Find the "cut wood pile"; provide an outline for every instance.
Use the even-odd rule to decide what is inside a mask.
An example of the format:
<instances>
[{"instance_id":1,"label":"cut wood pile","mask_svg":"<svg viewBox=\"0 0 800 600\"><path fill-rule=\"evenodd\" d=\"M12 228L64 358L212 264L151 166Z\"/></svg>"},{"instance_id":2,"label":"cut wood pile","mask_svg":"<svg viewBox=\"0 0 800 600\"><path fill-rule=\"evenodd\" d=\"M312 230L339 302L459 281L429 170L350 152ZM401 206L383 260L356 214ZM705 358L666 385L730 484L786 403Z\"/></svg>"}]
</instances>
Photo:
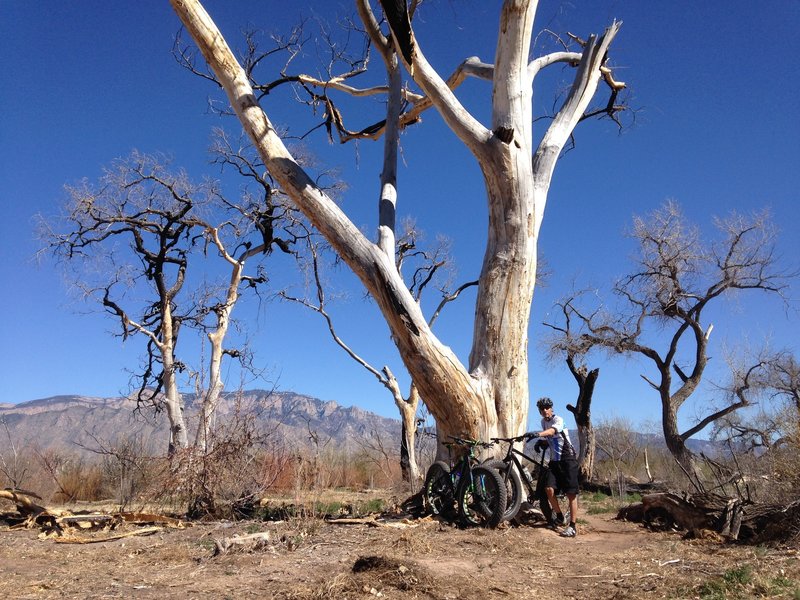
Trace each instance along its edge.
<instances>
[{"instance_id":1,"label":"cut wood pile","mask_svg":"<svg viewBox=\"0 0 800 600\"><path fill-rule=\"evenodd\" d=\"M687 537L719 537L724 540L737 541L749 544L778 543L800 540L800 499L785 505L755 504L709 492L693 494L662 492L643 496L641 502L625 507L619 511L617 518L641 523L654 530L685 530Z\"/></svg>"}]
</instances>

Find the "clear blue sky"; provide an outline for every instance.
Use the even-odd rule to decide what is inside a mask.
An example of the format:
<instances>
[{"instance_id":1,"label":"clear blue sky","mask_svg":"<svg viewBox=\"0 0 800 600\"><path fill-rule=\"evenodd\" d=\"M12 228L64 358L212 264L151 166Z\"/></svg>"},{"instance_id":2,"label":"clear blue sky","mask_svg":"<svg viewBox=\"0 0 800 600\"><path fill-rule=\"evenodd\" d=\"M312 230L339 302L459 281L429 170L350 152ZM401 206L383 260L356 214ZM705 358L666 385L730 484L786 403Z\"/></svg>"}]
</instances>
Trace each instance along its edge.
<instances>
[{"instance_id":1,"label":"clear blue sky","mask_svg":"<svg viewBox=\"0 0 800 600\"><path fill-rule=\"evenodd\" d=\"M781 229L781 253L797 265L800 215L800 83L796 58L800 50L800 1L665 2L578 0L541 2L536 28L584 35L600 31L615 18L625 23L611 50L618 77L629 84L637 122L621 136L609 123L585 123L577 130L576 147L558 165L542 230L541 249L554 273L548 287L537 290L531 325L531 396L551 395L558 408L575 399L576 386L563 365L545 365L535 341L553 301L568 291L574 280L602 285L624 272L633 248L623 235L634 214L648 213L669 197L679 201L690 218L709 231L712 216L769 207ZM197 178L211 173L206 156L211 127L223 123L207 111L207 98L216 93L212 86L180 69L169 54L179 25L166 0L135 3L113 1L39 2L0 0L0 37L4 59L3 87L0 91L0 235L2 255L0 402L19 402L61 394L113 396L127 392L128 371L137 367L142 340L121 341L108 334L115 324L69 295L59 269L50 261L37 266L33 218L36 213L55 214L64 198L63 184L99 177L103 165L132 151L165 152ZM486 226L484 188L476 164L433 114L403 136L400 213L413 216L430 237L443 233L452 239L461 282L474 278L479 271ZM241 309L267 380L248 383L248 387L278 387L394 416L396 412L384 388L334 346L320 320L294 306L248 304ZM446 75L468 55L491 61L495 42L496 2L455 1L426 4L416 33L431 62ZM722 364L721 343L770 338L774 345L799 349L797 302L787 314L779 303L754 296L731 303L714 315L716 364ZM341 205L365 231L374 232L381 144L362 143L357 147L329 146L321 133L309 144L322 160L339 168L350 185ZM658 401L638 376L648 368L634 361L597 359L590 365L602 367L593 407L596 416L622 415L637 423L658 419ZM234 45L246 25L284 32L300 15L351 14L350 2L310 2L301 10L286 2L215 2L205 4ZM403 371L383 324L352 278L343 277L337 284L350 295L336 307L341 335L375 365ZM442 337L466 361L472 324L472 295L450 307L436 326ZM480 117L485 117L491 88L483 82L469 82L460 93ZM293 108L275 106L269 116L287 126L296 113ZM552 89L541 89L536 100L549 105ZM439 36L434 26L442 23L448 33ZM232 374L229 388L240 383ZM708 389L697 400L708 400Z\"/></svg>"}]
</instances>

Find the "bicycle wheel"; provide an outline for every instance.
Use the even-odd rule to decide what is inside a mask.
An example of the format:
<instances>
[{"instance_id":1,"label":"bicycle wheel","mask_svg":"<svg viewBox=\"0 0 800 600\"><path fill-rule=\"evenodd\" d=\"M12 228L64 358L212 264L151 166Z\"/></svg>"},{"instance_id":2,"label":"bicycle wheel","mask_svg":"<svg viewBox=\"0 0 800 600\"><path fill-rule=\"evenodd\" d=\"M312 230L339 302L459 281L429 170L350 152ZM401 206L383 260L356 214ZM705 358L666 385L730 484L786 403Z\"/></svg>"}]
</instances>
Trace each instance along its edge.
<instances>
[{"instance_id":1,"label":"bicycle wheel","mask_svg":"<svg viewBox=\"0 0 800 600\"><path fill-rule=\"evenodd\" d=\"M461 478L456 494L459 514L464 524L492 528L497 527L502 520L506 505L506 487L502 476L494 469L483 466L476 466L472 471Z\"/></svg>"},{"instance_id":2,"label":"bicycle wheel","mask_svg":"<svg viewBox=\"0 0 800 600\"><path fill-rule=\"evenodd\" d=\"M449 467L445 461L438 461L433 463L426 473L424 493L425 502L429 511L435 515L440 515L451 519L454 514L454 503L455 501Z\"/></svg>"},{"instance_id":3,"label":"bicycle wheel","mask_svg":"<svg viewBox=\"0 0 800 600\"><path fill-rule=\"evenodd\" d=\"M515 517L521 505L525 492L520 475L513 463L509 462L508 463L498 459L490 459L481 464L484 466L497 470L501 475L505 482L507 502L505 511L503 515L503 520L510 520Z\"/></svg>"}]
</instances>

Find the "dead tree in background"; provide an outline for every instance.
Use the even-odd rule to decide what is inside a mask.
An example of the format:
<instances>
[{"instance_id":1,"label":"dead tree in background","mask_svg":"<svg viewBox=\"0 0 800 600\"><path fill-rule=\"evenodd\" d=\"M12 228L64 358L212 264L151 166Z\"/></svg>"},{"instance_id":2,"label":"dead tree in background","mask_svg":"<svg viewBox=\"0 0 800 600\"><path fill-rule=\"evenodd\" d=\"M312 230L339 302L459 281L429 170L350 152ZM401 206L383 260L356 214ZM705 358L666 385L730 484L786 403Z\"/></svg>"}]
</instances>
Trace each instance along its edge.
<instances>
[{"instance_id":1,"label":"dead tree in background","mask_svg":"<svg viewBox=\"0 0 800 600\"><path fill-rule=\"evenodd\" d=\"M176 350L180 332L191 326L205 330L211 345L208 388L202 393L196 445L205 451L210 450L210 429L222 390L221 366L223 355L238 356L242 351L224 347L233 309L244 286L253 288L267 281L264 272L258 268L253 276L243 272L247 261L256 258L260 261L274 246L286 250L293 241L284 225L288 222L271 187L258 173L257 165L251 165L250 175L259 183L262 194L256 199L244 192L235 201L225 197L217 182L207 180L195 185L183 170L171 171L163 158L134 152L128 159L115 162L94 186L87 182L68 189L69 201L62 221L41 222L44 239L54 254L75 272L76 283L88 298L94 299L118 320L123 339L136 335L146 338L145 366L138 376L137 402L167 413L170 434L168 455L190 446L178 374L199 371L178 358ZM202 292L192 296L186 285L188 269L203 272L203 252L211 248L231 266L230 278L217 297L215 285L204 282ZM236 164L237 156L229 145L226 151L218 147L216 157ZM238 165L240 175L247 176L245 166ZM214 315L214 324L206 323L210 315ZM211 224L210 218L219 218L219 223Z\"/></svg>"},{"instance_id":2,"label":"dead tree in background","mask_svg":"<svg viewBox=\"0 0 800 600\"><path fill-rule=\"evenodd\" d=\"M317 313L325 319L332 339L348 355L376 378L390 392L401 418L400 464L404 480L417 483L422 477L416 455L416 423L420 397L417 387L411 382L408 394L404 396L397 379L388 365L378 370L345 342L336 331L333 318L327 308L327 294L321 271L319 246L309 237L308 242L309 271L314 284L315 300L293 296L284 290L278 294L283 298L303 305ZM398 244L397 272L402 272L405 263L414 261L413 273L409 279L409 289L418 303L423 292L441 270L448 265L447 245L441 243L429 252L418 248L418 234L409 223ZM474 284L466 284L453 293L448 293L441 289L443 298L431 319L431 327L446 304L456 299L463 289Z\"/></svg>"},{"instance_id":3,"label":"dead tree in background","mask_svg":"<svg viewBox=\"0 0 800 600\"><path fill-rule=\"evenodd\" d=\"M206 184L194 185L184 172L171 173L157 157L133 153L129 159L118 161L106 171L95 187L85 181L81 186L68 188L69 200L64 221L48 231L46 239L53 252L70 266L97 267L98 274L86 270L76 278L86 295L97 299L107 312L118 320L122 339L141 334L147 341L146 365L139 377L138 402L153 405L157 411L165 410L169 421L168 455L189 446L182 398L178 385L178 373L184 368L175 351L182 325L193 317L187 312L181 312L177 298L183 289L189 258L202 225L194 216L194 210L210 200L211 190ZM137 289L152 298L141 304L134 299Z\"/></svg>"},{"instance_id":4,"label":"dead tree in background","mask_svg":"<svg viewBox=\"0 0 800 600\"><path fill-rule=\"evenodd\" d=\"M734 397L724 406L712 410L685 431L679 431L678 411L701 383L708 361L708 345L713 325L704 322L704 311L709 304L735 291L756 290L782 297L795 273L781 270L775 253L776 233L766 213L745 217L735 214L715 222L721 234L714 244L708 245L702 242L698 231L687 222L676 203L669 202L646 218L635 217L633 236L639 246L638 263L632 273L617 282L612 291L620 300L619 305L608 309L592 308L585 309L573 300L567 306L571 320L579 325L572 337L579 352L594 348L620 354L644 356L656 367L657 379L641 375L657 393L661 403L661 419L664 436L668 449L688 473L695 474L695 455L686 446L686 440L722 418L748 405L746 398ZM651 343L649 334L656 330L667 333L665 347L659 350Z\"/></svg>"},{"instance_id":5,"label":"dead tree in background","mask_svg":"<svg viewBox=\"0 0 800 600\"><path fill-rule=\"evenodd\" d=\"M576 423L580 445L579 452L579 475L581 482L585 483L591 481L594 473L595 447L595 437L591 417L591 401L597 379L599 375L599 368L589 371L585 365L576 366L572 356L568 356L566 360L568 366L579 387L578 397L575 405L567 404L567 408L574 416Z\"/></svg>"},{"instance_id":6,"label":"dead tree in background","mask_svg":"<svg viewBox=\"0 0 800 600\"><path fill-rule=\"evenodd\" d=\"M768 482L768 493L771 499L794 496L800 484L800 467L796 458L800 445L800 405L797 400L800 389L800 370L794 354L789 350L772 351L765 349L754 356L745 355L728 358L731 374L729 383L719 388L723 393L723 401L730 402L735 399L751 408L744 416L740 411L728 414L715 423L712 439L726 444L737 458L733 467L728 469L727 478L733 482L750 480L758 484Z\"/></svg>"},{"instance_id":7,"label":"dead tree in background","mask_svg":"<svg viewBox=\"0 0 800 600\"><path fill-rule=\"evenodd\" d=\"M591 402L599 372L597 368L590 371L585 364L575 365L576 358L583 357L590 347L581 345L572 329L572 312L571 305L578 296L556 303L564 323L543 322L555 332L548 342L548 352L551 358L565 356L565 361L579 388L575 406L567 403L567 408L575 418L579 439L579 476L582 483L591 481L594 474L595 446L595 434L591 419Z\"/></svg>"},{"instance_id":8,"label":"dead tree in background","mask_svg":"<svg viewBox=\"0 0 800 600\"><path fill-rule=\"evenodd\" d=\"M202 452L211 451L213 423L224 386L221 374L223 357L239 358L247 368L244 350L225 347L225 341L232 323L232 314L243 288L256 291L268 281L262 260L276 248L284 253L296 255L297 241L309 236L308 228L266 174L251 146L244 144L234 145L221 129L216 129L211 150L214 163L233 170L245 180L245 185L233 200L215 191L214 200L227 218L220 224L203 223L207 244L230 266L230 275L219 296L205 295L205 302L199 303L200 314L197 320L206 332L211 348L208 370L208 381L203 394L195 443ZM254 258L258 259L253 275L245 272L247 262ZM213 315L213 323L205 325L206 318Z\"/></svg>"}]
</instances>

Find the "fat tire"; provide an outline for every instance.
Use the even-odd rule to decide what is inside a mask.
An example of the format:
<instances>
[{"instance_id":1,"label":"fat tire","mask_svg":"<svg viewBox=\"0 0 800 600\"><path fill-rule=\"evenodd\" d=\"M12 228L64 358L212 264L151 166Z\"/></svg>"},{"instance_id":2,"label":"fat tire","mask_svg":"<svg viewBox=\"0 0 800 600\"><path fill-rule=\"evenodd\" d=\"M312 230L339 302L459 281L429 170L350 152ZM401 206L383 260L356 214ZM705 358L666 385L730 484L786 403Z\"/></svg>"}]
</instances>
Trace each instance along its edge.
<instances>
[{"instance_id":1,"label":"fat tire","mask_svg":"<svg viewBox=\"0 0 800 600\"><path fill-rule=\"evenodd\" d=\"M503 478L497 470L483 466L477 466L472 469L471 474L466 474L460 479L456 495L459 515L464 524L470 526L480 526L490 528L495 528L502 522L506 504L506 486Z\"/></svg>"},{"instance_id":2,"label":"fat tire","mask_svg":"<svg viewBox=\"0 0 800 600\"><path fill-rule=\"evenodd\" d=\"M503 520L511 520L517 515L524 497L526 497L526 492L520 475L514 464L497 459L490 459L481 464L484 466L497 470L501 475L505 483L506 491L506 508L503 516Z\"/></svg>"},{"instance_id":3,"label":"fat tire","mask_svg":"<svg viewBox=\"0 0 800 600\"><path fill-rule=\"evenodd\" d=\"M440 515L449 519L453 518L456 513L454 505L455 500L449 465L443 461L436 461L429 468L426 474L424 492L425 505L430 512L435 515Z\"/></svg>"}]
</instances>

